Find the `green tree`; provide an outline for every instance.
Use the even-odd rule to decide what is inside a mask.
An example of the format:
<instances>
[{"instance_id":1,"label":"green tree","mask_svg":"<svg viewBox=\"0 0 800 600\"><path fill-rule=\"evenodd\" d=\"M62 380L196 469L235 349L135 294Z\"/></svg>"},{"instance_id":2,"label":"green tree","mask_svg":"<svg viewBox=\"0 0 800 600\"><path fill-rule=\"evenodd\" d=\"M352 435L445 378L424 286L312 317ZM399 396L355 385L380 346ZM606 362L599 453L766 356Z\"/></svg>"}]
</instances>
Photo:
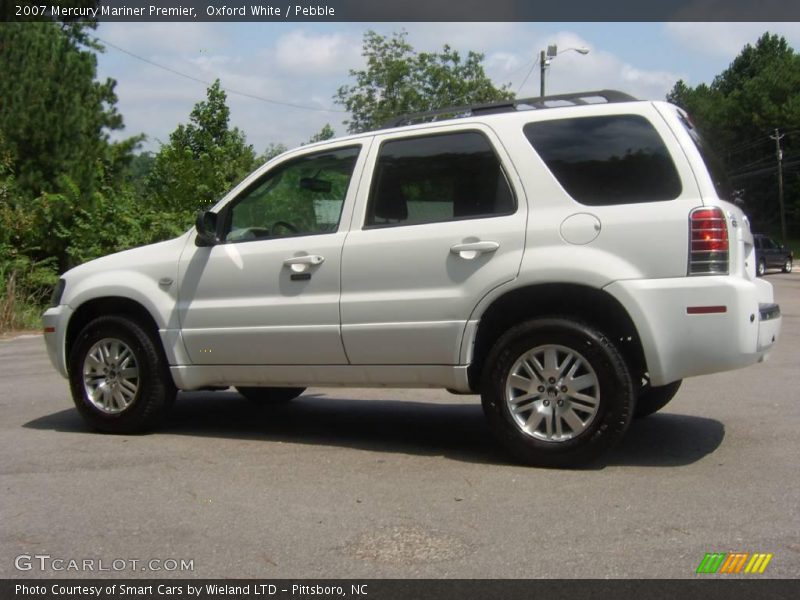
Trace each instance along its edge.
<instances>
[{"instance_id":1,"label":"green tree","mask_svg":"<svg viewBox=\"0 0 800 600\"><path fill-rule=\"evenodd\" d=\"M355 79L355 84L341 86L334 97L335 102L344 106L351 113L351 119L346 121L349 131L355 133L375 128L393 116L460 105L489 102L513 98L513 94L506 85L497 88L484 72L482 54L470 51L465 58L446 44L439 53L417 52L406 40L407 32L394 33L390 38L369 30L364 36L362 54L367 60L366 70L350 70L349 75Z\"/></svg>"},{"instance_id":2,"label":"green tree","mask_svg":"<svg viewBox=\"0 0 800 600\"><path fill-rule=\"evenodd\" d=\"M258 157L257 162L259 164L263 164L285 152L289 149L285 144L281 143L270 143L263 154Z\"/></svg>"},{"instance_id":3,"label":"green tree","mask_svg":"<svg viewBox=\"0 0 800 600\"><path fill-rule=\"evenodd\" d=\"M309 139L308 143L311 144L331 139L335 136L335 132L329 123L326 123L319 132L315 134Z\"/></svg>"},{"instance_id":4,"label":"green tree","mask_svg":"<svg viewBox=\"0 0 800 600\"><path fill-rule=\"evenodd\" d=\"M704 133L709 143L723 161L735 187L741 192L747 209L759 229L774 229L779 219L775 141L769 138L776 128L787 134L782 141L785 165L784 178L788 225L796 234L800 232L800 104L800 55L792 49L784 38L774 34L764 33L754 45L747 44L728 68L714 78L710 85L701 84L693 88L679 80L667 96L668 100L686 109Z\"/></svg>"},{"instance_id":5,"label":"green tree","mask_svg":"<svg viewBox=\"0 0 800 600\"><path fill-rule=\"evenodd\" d=\"M79 187L83 198L89 197L99 183L100 170L104 176L118 176L123 169L131 150L140 139L136 138L119 144L109 143L109 132L123 128L122 118L116 110L115 80L107 79L103 82L96 81L96 52L101 48L91 41L86 31L91 25L38 22L0 24L0 62L3 66L3 75L0 79L0 128L16 164L18 189L25 197L34 197L58 187L58 178L66 175Z\"/></svg>"},{"instance_id":6,"label":"green tree","mask_svg":"<svg viewBox=\"0 0 800 600\"><path fill-rule=\"evenodd\" d=\"M225 94L218 79L207 91L207 98L194 106L188 124L180 124L170 136L169 143L161 147L153 162L146 186L149 203L156 209L184 213L188 222L196 210L217 200L256 166L256 157L252 147L246 143L244 134L237 128L229 128L230 115Z\"/></svg>"},{"instance_id":7,"label":"green tree","mask_svg":"<svg viewBox=\"0 0 800 600\"><path fill-rule=\"evenodd\" d=\"M99 214L101 194L110 203L116 197L111 193L121 185L133 150L142 138L135 137L115 144L109 140L110 131L122 129L123 121L116 109L115 82L111 79L97 82L96 53L103 49L91 38L93 23L44 21L32 23L11 22L0 24L0 63L4 67L0 85L0 265L0 328L30 323L27 316L35 315L57 273L75 265L77 259L70 251L77 218L82 214ZM94 228L93 235L100 236L100 229ZM83 6L97 3L79 2Z\"/></svg>"}]
</instances>

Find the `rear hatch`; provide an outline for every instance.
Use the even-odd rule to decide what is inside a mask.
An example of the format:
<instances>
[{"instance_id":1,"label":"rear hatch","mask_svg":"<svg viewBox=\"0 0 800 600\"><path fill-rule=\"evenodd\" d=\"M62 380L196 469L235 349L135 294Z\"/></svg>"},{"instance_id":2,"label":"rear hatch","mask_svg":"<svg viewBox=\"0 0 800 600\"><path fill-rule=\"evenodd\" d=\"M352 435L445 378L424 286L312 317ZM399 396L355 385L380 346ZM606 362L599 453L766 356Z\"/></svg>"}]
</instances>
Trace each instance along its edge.
<instances>
[{"instance_id":1,"label":"rear hatch","mask_svg":"<svg viewBox=\"0 0 800 600\"><path fill-rule=\"evenodd\" d=\"M703 167L713 186L713 192L703 193L702 200L704 207L711 208L716 207L720 216L724 218L727 231L728 274L752 280L756 278L754 242L749 220L743 210L735 202L736 194L728 178L723 164L713 151L706 140L685 111L671 104L658 103L659 109L673 128L677 125L689 138L698 152L701 161L692 161L694 170ZM705 259L709 257L700 255L702 251L713 247L720 252L724 251L725 243L711 243L703 244L700 240L707 237L692 227L690 216L690 263L688 272L693 273L692 257ZM715 235L712 239L716 242L722 242ZM709 226L716 225L708 221ZM695 275L698 269L694 267ZM716 274L710 271L706 274Z\"/></svg>"}]
</instances>

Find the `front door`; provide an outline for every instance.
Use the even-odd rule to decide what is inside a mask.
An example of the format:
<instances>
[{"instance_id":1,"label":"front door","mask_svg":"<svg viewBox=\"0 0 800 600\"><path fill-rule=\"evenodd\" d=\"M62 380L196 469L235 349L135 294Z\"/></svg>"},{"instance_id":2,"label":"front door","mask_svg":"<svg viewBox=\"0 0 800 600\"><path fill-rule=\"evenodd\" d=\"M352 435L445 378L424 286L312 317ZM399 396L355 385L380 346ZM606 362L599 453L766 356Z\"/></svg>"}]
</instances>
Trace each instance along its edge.
<instances>
[{"instance_id":1,"label":"front door","mask_svg":"<svg viewBox=\"0 0 800 600\"><path fill-rule=\"evenodd\" d=\"M349 220L355 192L350 180L360 167L358 160L361 147L352 143L320 152L312 152L291 157L264 173L218 212L220 244L209 247L188 247L181 260L179 301L178 307L184 341L192 363L212 365L346 364L340 333L339 310L341 252L346 233L339 224Z\"/></svg>"}]
</instances>

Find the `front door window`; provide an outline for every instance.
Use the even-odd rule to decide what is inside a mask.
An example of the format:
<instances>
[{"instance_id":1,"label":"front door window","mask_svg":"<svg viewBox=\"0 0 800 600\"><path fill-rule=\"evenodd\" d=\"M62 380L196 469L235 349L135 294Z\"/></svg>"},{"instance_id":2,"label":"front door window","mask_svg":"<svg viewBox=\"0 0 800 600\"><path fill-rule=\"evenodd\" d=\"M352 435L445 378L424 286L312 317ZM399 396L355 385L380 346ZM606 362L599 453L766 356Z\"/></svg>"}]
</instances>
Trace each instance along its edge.
<instances>
[{"instance_id":1,"label":"front door window","mask_svg":"<svg viewBox=\"0 0 800 600\"><path fill-rule=\"evenodd\" d=\"M228 242L238 242L292 236L331 233L338 229L342 209L359 150L357 146L304 156L287 162L270 171L241 195L231 209L226 224L223 239Z\"/></svg>"}]
</instances>

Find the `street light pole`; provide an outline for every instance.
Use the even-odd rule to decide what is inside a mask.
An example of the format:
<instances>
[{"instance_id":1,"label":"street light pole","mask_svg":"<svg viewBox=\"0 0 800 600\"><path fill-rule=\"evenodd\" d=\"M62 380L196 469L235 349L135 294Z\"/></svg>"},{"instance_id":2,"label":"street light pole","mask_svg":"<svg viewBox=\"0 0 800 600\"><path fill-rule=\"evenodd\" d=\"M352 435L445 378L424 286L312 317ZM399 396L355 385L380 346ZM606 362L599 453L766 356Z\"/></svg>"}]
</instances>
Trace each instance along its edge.
<instances>
[{"instance_id":1,"label":"street light pole","mask_svg":"<svg viewBox=\"0 0 800 600\"><path fill-rule=\"evenodd\" d=\"M568 48L559 52L556 45L549 45L546 51L543 49L540 53L539 61L540 65L540 97L545 97L545 90L546 68L550 65L550 61L558 55L571 50L575 51L583 55L588 54L590 50L586 47L574 48Z\"/></svg>"},{"instance_id":2,"label":"street light pole","mask_svg":"<svg viewBox=\"0 0 800 600\"><path fill-rule=\"evenodd\" d=\"M540 96L543 97L545 96L545 77L546 69L548 62L545 51L543 49L540 53Z\"/></svg>"}]
</instances>

